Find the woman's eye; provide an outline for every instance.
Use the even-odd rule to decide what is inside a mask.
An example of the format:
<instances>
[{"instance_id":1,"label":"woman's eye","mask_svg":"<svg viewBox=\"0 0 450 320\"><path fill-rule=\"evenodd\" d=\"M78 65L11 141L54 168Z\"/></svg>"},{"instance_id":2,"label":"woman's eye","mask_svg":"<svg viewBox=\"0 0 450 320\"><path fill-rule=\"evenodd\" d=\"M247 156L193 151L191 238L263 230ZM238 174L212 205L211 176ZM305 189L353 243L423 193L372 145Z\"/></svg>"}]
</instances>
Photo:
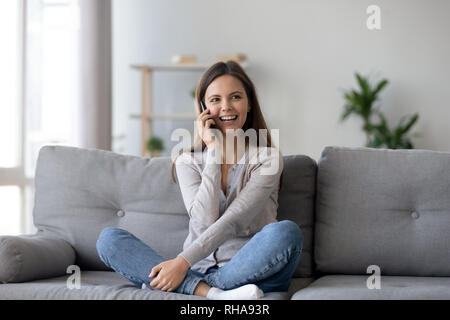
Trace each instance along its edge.
<instances>
[{"instance_id":1,"label":"woman's eye","mask_svg":"<svg viewBox=\"0 0 450 320\"><path fill-rule=\"evenodd\" d=\"M213 98L209 101L212 103L217 101L219 99L217 98ZM231 97L234 98L240 99L241 97L238 95L234 95L234 96Z\"/></svg>"}]
</instances>

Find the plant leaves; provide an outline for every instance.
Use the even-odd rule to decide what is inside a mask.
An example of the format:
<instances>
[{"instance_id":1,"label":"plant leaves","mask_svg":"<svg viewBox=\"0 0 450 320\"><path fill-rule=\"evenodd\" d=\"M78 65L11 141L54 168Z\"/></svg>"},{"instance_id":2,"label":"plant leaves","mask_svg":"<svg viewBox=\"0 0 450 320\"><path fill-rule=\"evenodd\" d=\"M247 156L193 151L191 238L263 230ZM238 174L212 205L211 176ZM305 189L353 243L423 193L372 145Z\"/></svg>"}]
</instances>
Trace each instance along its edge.
<instances>
[{"instance_id":1,"label":"plant leaves","mask_svg":"<svg viewBox=\"0 0 450 320\"><path fill-rule=\"evenodd\" d=\"M418 113L414 114L406 125L407 126L403 127L401 131L402 133L403 134L409 131L410 129L415 123L417 121L419 117Z\"/></svg>"},{"instance_id":2,"label":"plant leaves","mask_svg":"<svg viewBox=\"0 0 450 320\"><path fill-rule=\"evenodd\" d=\"M357 73L355 73L356 78L358 82L358 83L362 90L364 95L367 96L371 95L370 94L370 85L368 82L367 78L364 77Z\"/></svg>"},{"instance_id":3,"label":"plant leaves","mask_svg":"<svg viewBox=\"0 0 450 320\"><path fill-rule=\"evenodd\" d=\"M362 129L367 135L366 146L370 147L379 148L383 147L393 149L399 148L412 149L413 146L409 138L404 137L406 134L417 121L419 116L417 113L412 116L402 116L396 128L390 129L387 119L380 110L380 106L373 106L377 99L377 95L390 83L387 79L381 79L373 88L367 78L355 72L355 76L359 87L358 89L351 89L345 92L343 96L345 100L344 110L340 117L342 121L347 118L352 114L359 115L363 121ZM375 124L371 122L371 116L378 116L379 122ZM420 136L420 134L416 133L412 136Z\"/></svg>"},{"instance_id":4,"label":"plant leaves","mask_svg":"<svg viewBox=\"0 0 450 320\"><path fill-rule=\"evenodd\" d=\"M341 116L340 120L341 122L345 120L350 114L354 112L355 106L350 104L346 104L344 107L345 109Z\"/></svg>"},{"instance_id":5,"label":"plant leaves","mask_svg":"<svg viewBox=\"0 0 450 320\"><path fill-rule=\"evenodd\" d=\"M373 92L374 97L376 97L381 90L389 83L388 80L384 79L378 83Z\"/></svg>"}]
</instances>

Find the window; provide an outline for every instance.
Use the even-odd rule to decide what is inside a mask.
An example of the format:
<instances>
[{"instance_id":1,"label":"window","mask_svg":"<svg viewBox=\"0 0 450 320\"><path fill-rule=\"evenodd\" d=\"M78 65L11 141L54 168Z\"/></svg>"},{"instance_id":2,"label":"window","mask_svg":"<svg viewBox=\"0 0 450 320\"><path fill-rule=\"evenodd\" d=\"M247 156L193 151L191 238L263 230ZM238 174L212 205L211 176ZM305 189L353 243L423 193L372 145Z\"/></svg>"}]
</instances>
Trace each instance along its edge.
<instances>
[{"instance_id":1,"label":"window","mask_svg":"<svg viewBox=\"0 0 450 320\"><path fill-rule=\"evenodd\" d=\"M19 78L21 64L20 57L21 45L20 41L21 37L20 32L20 5L19 1L0 1L0 39L2 39L2 50L0 50L0 89L0 128L0 144L1 150L0 167L5 168L12 168L18 166L20 162L19 155L19 112L20 76Z\"/></svg>"},{"instance_id":2,"label":"window","mask_svg":"<svg viewBox=\"0 0 450 320\"><path fill-rule=\"evenodd\" d=\"M78 47L77 43L79 18L78 0L8 0L0 2L0 39L2 39L2 50L0 50L0 94L0 199L2 206L0 213L0 235L30 234L36 231L32 221L32 212L34 204L34 175L36 162L40 148L45 144L77 145L77 93Z\"/></svg>"},{"instance_id":3,"label":"window","mask_svg":"<svg viewBox=\"0 0 450 320\"><path fill-rule=\"evenodd\" d=\"M27 93L26 105L27 109L26 176L32 178L34 173L39 150L45 144L70 145L78 145L77 136L77 126L78 122L76 109L77 101L77 76L78 56L77 35L79 27L78 23L79 19L78 4L76 0L27 0L27 52L26 65Z\"/></svg>"},{"instance_id":4,"label":"window","mask_svg":"<svg viewBox=\"0 0 450 320\"><path fill-rule=\"evenodd\" d=\"M20 211L21 211L20 205L21 205L20 197L21 199L20 188L17 186L0 186L0 203L2 203L2 220L0 226L0 235L14 235L22 233L20 229L21 223L20 219L21 217Z\"/></svg>"},{"instance_id":5,"label":"window","mask_svg":"<svg viewBox=\"0 0 450 320\"><path fill-rule=\"evenodd\" d=\"M19 1L0 1L0 39L2 39L2 50L0 50L0 162L0 199L2 206L0 213L0 234L7 234L14 235L21 233L22 225L23 192L25 187L21 155L22 125L22 76L22 47L23 3Z\"/></svg>"}]
</instances>

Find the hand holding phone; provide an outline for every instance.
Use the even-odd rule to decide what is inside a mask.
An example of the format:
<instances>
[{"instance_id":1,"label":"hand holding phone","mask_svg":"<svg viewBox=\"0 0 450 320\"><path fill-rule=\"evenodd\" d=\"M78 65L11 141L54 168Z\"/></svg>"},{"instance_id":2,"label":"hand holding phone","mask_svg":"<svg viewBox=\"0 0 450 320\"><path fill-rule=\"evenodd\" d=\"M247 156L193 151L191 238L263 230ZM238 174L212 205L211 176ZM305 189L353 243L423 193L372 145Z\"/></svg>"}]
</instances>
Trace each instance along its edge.
<instances>
[{"instance_id":1,"label":"hand holding phone","mask_svg":"<svg viewBox=\"0 0 450 320\"><path fill-rule=\"evenodd\" d=\"M203 101L201 101L201 105L203 113L205 111L206 111L207 108L206 107ZM216 128L215 124L211 124L210 127L211 128ZM214 120L213 121L214 123Z\"/></svg>"},{"instance_id":2,"label":"hand holding phone","mask_svg":"<svg viewBox=\"0 0 450 320\"><path fill-rule=\"evenodd\" d=\"M205 107L204 103L202 102L201 101L201 106L203 111L197 118L197 126L199 134L201 138L208 147L214 147L214 145L218 142L214 132L214 130L207 130L210 129L215 129L216 127L214 121L211 117L211 111Z\"/></svg>"}]
</instances>

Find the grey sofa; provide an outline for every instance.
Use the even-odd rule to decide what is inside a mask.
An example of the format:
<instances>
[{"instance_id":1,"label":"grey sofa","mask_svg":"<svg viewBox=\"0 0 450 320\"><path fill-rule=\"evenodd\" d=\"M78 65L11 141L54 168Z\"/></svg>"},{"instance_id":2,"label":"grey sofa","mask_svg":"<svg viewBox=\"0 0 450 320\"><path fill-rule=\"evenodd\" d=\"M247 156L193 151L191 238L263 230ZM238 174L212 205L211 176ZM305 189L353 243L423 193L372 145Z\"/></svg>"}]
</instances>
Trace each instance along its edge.
<instances>
[{"instance_id":1,"label":"grey sofa","mask_svg":"<svg viewBox=\"0 0 450 320\"><path fill-rule=\"evenodd\" d=\"M396 150L361 148L325 147L318 162L305 155L284 155L285 168L283 184L279 196L278 220L294 220L303 231L304 243L301 259L288 292L267 293L265 299L450 299L450 153L422 150ZM204 299L199 297L136 288L126 279L106 267L98 257L95 245L100 232L104 227L115 226L129 230L168 259L176 256L181 250L188 228L188 218L178 185L171 180L171 161L169 157L148 159L99 150L60 146L44 146L40 151L36 169L35 188L34 223L38 230L35 235L0 236L0 299ZM68 266L79 266L80 287L69 286L74 277ZM374 265L380 271L380 275L370 273Z\"/></svg>"}]
</instances>

